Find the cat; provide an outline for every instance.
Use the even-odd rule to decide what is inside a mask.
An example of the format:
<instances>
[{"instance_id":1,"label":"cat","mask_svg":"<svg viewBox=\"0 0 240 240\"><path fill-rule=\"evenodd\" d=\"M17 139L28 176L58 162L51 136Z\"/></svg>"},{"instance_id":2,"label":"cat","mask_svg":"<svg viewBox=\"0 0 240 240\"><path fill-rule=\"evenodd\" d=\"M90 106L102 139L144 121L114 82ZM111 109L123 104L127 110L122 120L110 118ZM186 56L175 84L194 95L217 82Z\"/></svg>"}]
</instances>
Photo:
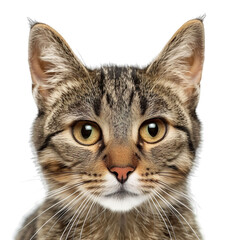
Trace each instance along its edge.
<instances>
[{"instance_id":1,"label":"cat","mask_svg":"<svg viewBox=\"0 0 240 240\"><path fill-rule=\"evenodd\" d=\"M105 66L95 69L90 69L83 65L60 34L48 25L35 22L31 24L29 43L29 58L33 95L38 108L38 115L33 126L33 143L37 153L38 163L47 186L48 194L42 204L28 217L16 236L17 240L75 239L90 240L166 240L170 239L185 240L194 240L202 238L191 204L187 184L190 172L194 165L196 152L200 142L200 122L196 114L204 57L204 28L202 19L194 19L185 23L172 37L158 56L145 68L125 66Z\"/></svg>"}]
</instances>

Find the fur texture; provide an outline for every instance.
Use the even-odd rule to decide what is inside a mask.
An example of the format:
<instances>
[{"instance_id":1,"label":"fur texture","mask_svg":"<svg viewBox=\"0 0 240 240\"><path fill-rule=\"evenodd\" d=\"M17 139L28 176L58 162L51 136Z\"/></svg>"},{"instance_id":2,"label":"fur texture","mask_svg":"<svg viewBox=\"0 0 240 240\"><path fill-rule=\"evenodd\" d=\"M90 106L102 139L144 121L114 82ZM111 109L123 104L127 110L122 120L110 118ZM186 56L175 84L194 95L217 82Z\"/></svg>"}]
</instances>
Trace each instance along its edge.
<instances>
[{"instance_id":1,"label":"fur texture","mask_svg":"<svg viewBox=\"0 0 240 240\"><path fill-rule=\"evenodd\" d=\"M204 55L204 33L202 20L196 19L186 23L176 32L156 59L145 68L109 66L104 66L98 69L89 69L79 61L66 42L55 30L44 24L36 23L32 25L29 42L29 62L33 85L33 92L39 111L33 127L33 142L37 152L39 165L48 187L48 194L44 202L27 220L17 235L18 240L30 239L41 240L51 239L114 240L137 240L147 239L152 240L167 239L190 240L202 239L192 210L187 188L187 180L193 165L200 139L200 124L196 112ZM91 137L97 136L97 141L89 144L88 126L92 127ZM87 127L79 130L78 126Z\"/></svg>"}]
</instances>

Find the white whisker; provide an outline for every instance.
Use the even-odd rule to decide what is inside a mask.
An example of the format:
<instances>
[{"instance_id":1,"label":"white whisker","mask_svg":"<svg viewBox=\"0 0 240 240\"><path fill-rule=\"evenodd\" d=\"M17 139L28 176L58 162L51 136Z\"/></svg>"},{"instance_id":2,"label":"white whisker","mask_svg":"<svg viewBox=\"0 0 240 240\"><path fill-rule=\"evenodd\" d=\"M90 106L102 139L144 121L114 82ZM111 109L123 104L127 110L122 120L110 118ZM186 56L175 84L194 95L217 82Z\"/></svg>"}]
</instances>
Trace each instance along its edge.
<instances>
[{"instance_id":1,"label":"white whisker","mask_svg":"<svg viewBox=\"0 0 240 240\"><path fill-rule=\"evenodd\" d=\"M152 204L151 204L149 199L148 198L148 203L152 214L154 218L154 230L155 228L155 214L156 216L154 209L152 208Z\"/></svg>"},{"instance_id":2,"label":"white whisker","mask_svg":"<svg viewBox=\"0 0 240 240\"><path fill-rule=\"evenodd\" d=\"M199 240L200 240L200 239L197 234L196 232L185 218L170 202L169 204L173 210L177 212L179 215L186 223L192 231L197 238ZM161 199L161 198L166 200L167 201L162 195L160 198L159 192L157 196Z\"/></svg>"},{"instance_id":3,"label":"white whisker","mask_svg":"<svg viewBox=\"0 0 240 240\"><path fill-rule=\"evenodd\" d=\"M193 213L194 213L192 209L177 199L173 196L168 193L161 188L158 189L163 192L169 196L177 202L189 210Z\"/></svg>"},{"instance_id":4,"label":"white whisker","mask_svg":"<svg viewBox=\"0 0 240 240\"><path fill-rule=\"evenodd\" d=\"M190 197L186 194L177 190L173 188L168 184L162 181L160 181L160 184L164 185L164 187L165 187L170 191L175 193L181 196L191 202L194 201L196 201Z\"/></svg>"},{"instance_id":5,"label":"white whisker","mask_svg":"<svg viewBox=\"0 0 240 240\"><path fill-rule=\"evenodd\" d=\"M67 211L59 216L52 226L49 231L49 233L52 229L58 222L66 213L68 211L72 209L82 198L81 196L78 200L77 198L76 201L70 204L70 207L66 208ZM78 197L80 196L79 194Z\"/></svg>"},{"instance_id":6,"label":"white whisker","mask_svg":"<svg viewBox=\"0 0 240 240\"><path fill-rule=\"evenodd\" d=\"M58 189L53 190L48 192L46 198L51 198L57 195L61 195L60 194L73 188L75 188L82 185L83 184L78 183L80 184L76 184L71 186L63 185L65 186L61 187Z\"/></svg>"},{"instance_id":7,"label":"white whisker","mask_svg":"<svg viewBox=\"0 0 240 240\"><path fill-rule=\"evenodd\" d=\"M26 227L39 217L46 212L57 205L66 200L77 192L79 191L77 189L75 192L61 200L51 206L42 212L38 215L25 225L20 229L24 229Z\"/></svg>"},{"instance_id":8,"label":"white whisker","mask_svg":"<svg viewBox=\"0 0 240 240\"><path fill-rule=\"evenodd\" d=\"M83 229L88 216L92 208L96 203L96 201L92 201L92 202L91 206L90 206L85 218L83 223L82 226L80 234L80 236L79 240L81 240Z\"/></svg>"},{"instance_id":9,"label":"white whisker","mask_svg":"<svg viewBox=\"0 0 240 240\"><path fill-rule=\"evenodd\" d=\"M170 237L170 239L172 239L170 231L168 227L164 218L158 208L154 202L152 198L153 197L153 195L150 199L155 207L157 211L161 217L160 222L161 220L162 219L165 225Z\"/></svg>"},{"instance_id":10,"label":"white whisker","mask_svg":"<svg viewBox=\"0 0 240 240\"><path fill-rule=\"evenodd\" d=\"M103 208L103 210L99 213L97 215L96 214L92 220L91 218L91 222L92 222L96 221L94 220L100 217L101 215L105 213L106 209L107 208ZM89 236L94 232L92 231L96 231L95 230L93 227L89 233ZM97 206L98 206L98 205L96 202Z\"/></svg>"},{"instance_id":11,"label":"white whisker","mask_svg":"<svg viewBox=\"0 0 240 240\"><path fill-rule=\"evenodd\" d=\"M33 236L37 236L36 235L46 224L60 212L65 208L71 204L71 202L72 202L78 197L83 193L81 193L78 195L66 205L63 207L58 211L50 218L36 231L30 239L31 240L35 237ZM72 195L68 196L67 198L71 196Z\"/></svg>"},{"instance_id":12,"label":"white whisker","mask_svg":"<svg viewBox=\"0 0 240 240\"><path fill-rule=\"evenodd\" d=\"M182 222L182 221L176 213L177 212L174 212L172 208L172 204L168 201L163 196L159 195L157 191L156 192L156 193L161 200L162 201L167 205L165 206L168 206L170 210L179 221L187 233L187 230L185 226Z\"/></svg>"},{"instance_id":13,"label":"white whisker","mask_svg":"<svg viewBox=\"0 0 240 240\"><path fill-rule=\"evenodd\" d=\"M161 205L154 196L153 197L156 201L159 207L160 207L166 218L171 227L174 237L175 240L176 240L175 232L171 223L169 219ZM172 238L171 233L170 235L171 240ZM156 195L156 193L154 192L155 197Z\"/></svg>"},{"instance_id":14,"label":"white whisker","mask_svg":"<svg viewBox=\"0 0 240 240\"><path fill-rule=\"evenodd\" d=\"M86 196L86 197L82 203L80 205L73 216L72 217L69 222L61 236L60 240L61 240L64 234L64 233L68 227L69 225L72 221L74 218L73 224L72 222L71 226L68 231L67 235L65 239L67 239L70 233L72 228L74 225L74 224L82 212L83 214L85 210L85 207L91 199L91 196ZM76 225L77 226L79 222L79 220ZM75 230L73 236L73 238L75 234ZM75 216L76 214L76 218ZM80 221L80 218L79 219Z\"/></svg>"}]
</instances>

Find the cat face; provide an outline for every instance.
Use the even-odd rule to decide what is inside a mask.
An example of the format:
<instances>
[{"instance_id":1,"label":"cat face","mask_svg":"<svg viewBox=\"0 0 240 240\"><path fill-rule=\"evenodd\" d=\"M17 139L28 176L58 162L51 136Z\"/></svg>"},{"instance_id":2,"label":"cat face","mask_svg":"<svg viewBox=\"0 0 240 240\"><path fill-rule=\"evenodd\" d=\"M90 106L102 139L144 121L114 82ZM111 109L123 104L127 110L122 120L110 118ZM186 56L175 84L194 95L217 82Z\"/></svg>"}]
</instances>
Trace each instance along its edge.
<instances>
[{"instance_id":1,"label":"cat face","mask_svg":"<svg viewBox=\"0 0 240 240\"><path fill-rule=\"evenodd\" d=\"M96 69L88 69L79 61L63 38L56 31L44 24L33 24L30 34L29 57L30 69L33 82L33 93L39 109L39 114L34 124L33 135L33 141L38 154L38 160L50 191L64 188L68 189L54 196L68 202L78 198L77 207L85 201L91 201L113 211L128 211L139 206L144 203L154 204L151 200L156 193L160 191L162 195L162 205L166 204L166 200L173 201L168 196L173 186L181 191L185 186L187 177L192 167L200 137L200 125L195 112L198 100L198 94L203 62L204 40L203 26L201 20L192 20L183 25L175 34L157 58L146 68L107 66ZM171 192L172 196L178 197L176 192Z\"/></svg>"}]
</instances>

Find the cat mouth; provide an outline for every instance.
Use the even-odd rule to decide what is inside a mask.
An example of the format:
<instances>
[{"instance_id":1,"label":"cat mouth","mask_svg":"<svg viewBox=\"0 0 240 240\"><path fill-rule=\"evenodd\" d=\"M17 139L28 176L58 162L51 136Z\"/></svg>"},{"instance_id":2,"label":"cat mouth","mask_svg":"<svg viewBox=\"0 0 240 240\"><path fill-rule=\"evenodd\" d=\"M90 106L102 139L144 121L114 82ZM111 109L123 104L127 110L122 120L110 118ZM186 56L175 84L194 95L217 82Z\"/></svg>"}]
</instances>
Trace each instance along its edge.
<instances>
[{"instance_id":1,"label":"cat mouth","mask_svg":"<svg viewBox=\"0 0 240 240\"><path fill-rule=\"evenodd\" d=\"M144 202L147 198L146 196L145 196L140 193L123 188L125 187L116 188L114 192L110 192L103 194L99 199L98 197L98 202L104 207L114 212L123 212L130 211L131 209L136 207Z\"/></svg>"},{"instance_id":2,"label":"cat mouth","mask_svg":"<svg viewBox=\"0 0 240 240\"><path fill-rule=\"evenodd\" d=\"M112 197L116 198L121 199L128 197L135 197L139 196L139 194L133 193L128 191L124 189L121 189L115 192L110 194L104 195L104 197L111 198L109 197L113 198Z\"/></svg>"}]
</instances>

